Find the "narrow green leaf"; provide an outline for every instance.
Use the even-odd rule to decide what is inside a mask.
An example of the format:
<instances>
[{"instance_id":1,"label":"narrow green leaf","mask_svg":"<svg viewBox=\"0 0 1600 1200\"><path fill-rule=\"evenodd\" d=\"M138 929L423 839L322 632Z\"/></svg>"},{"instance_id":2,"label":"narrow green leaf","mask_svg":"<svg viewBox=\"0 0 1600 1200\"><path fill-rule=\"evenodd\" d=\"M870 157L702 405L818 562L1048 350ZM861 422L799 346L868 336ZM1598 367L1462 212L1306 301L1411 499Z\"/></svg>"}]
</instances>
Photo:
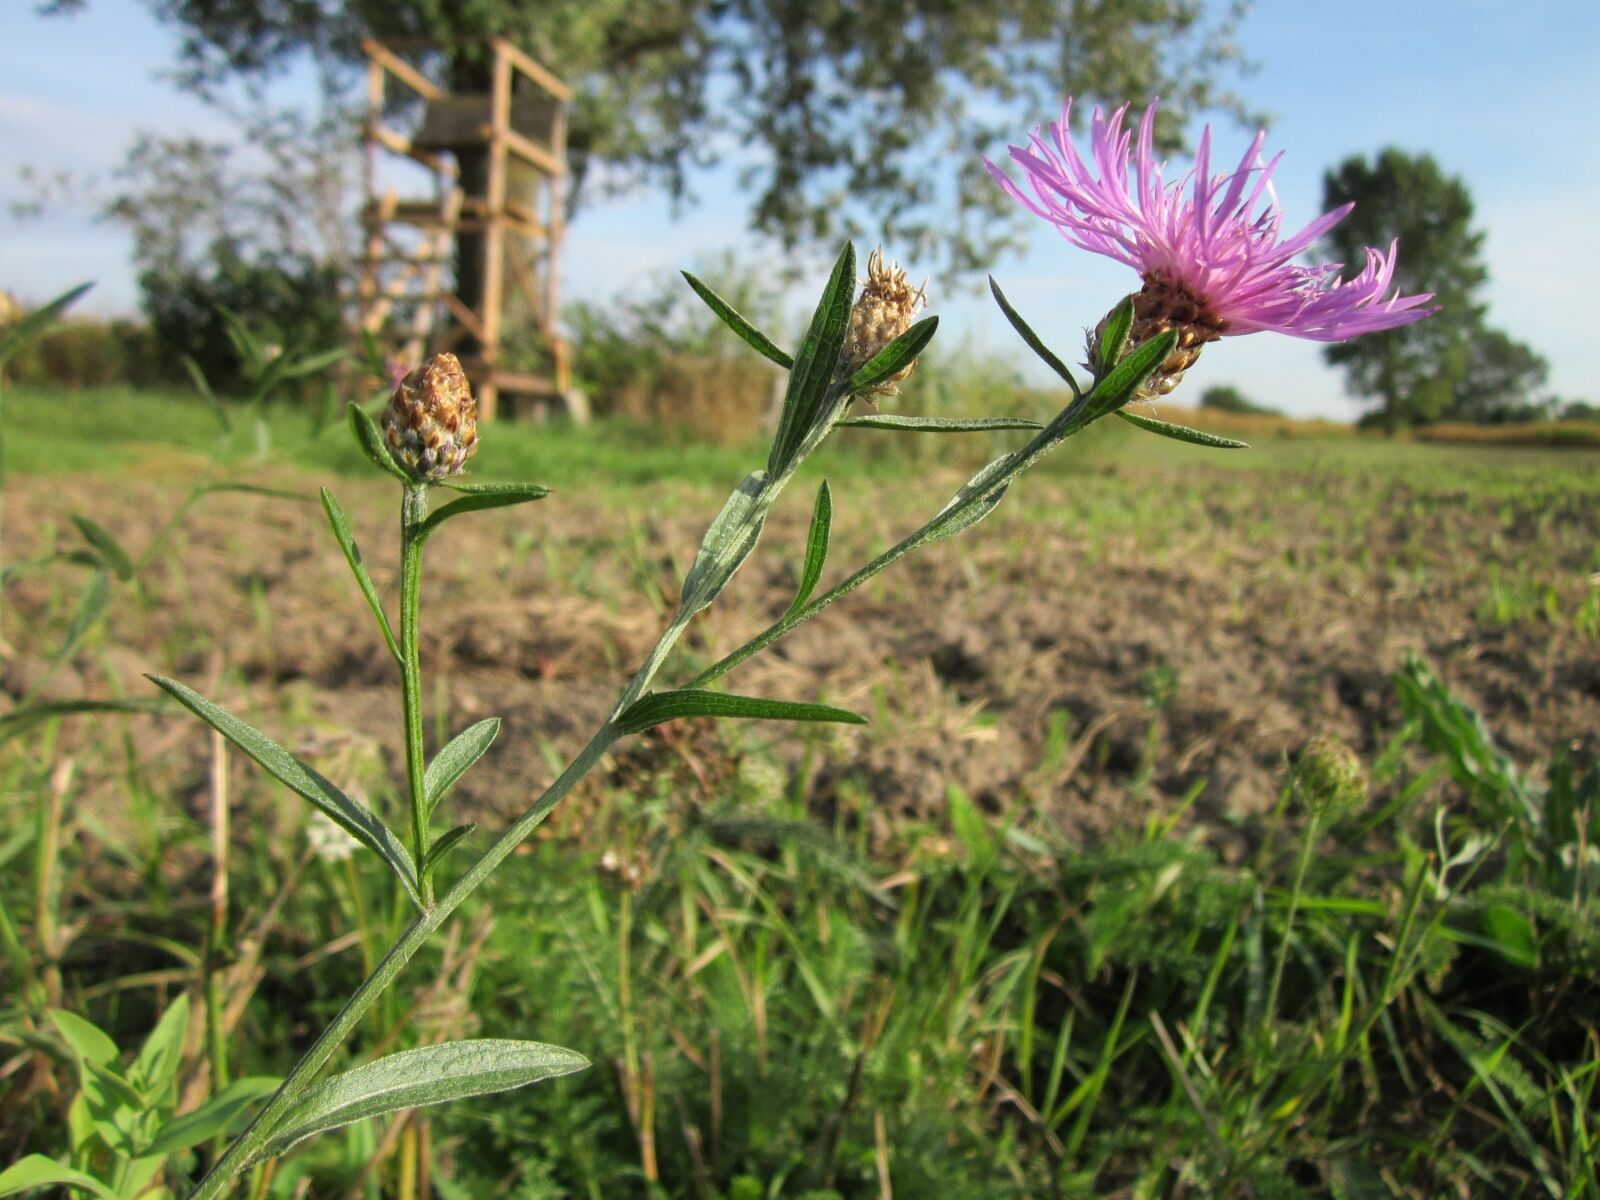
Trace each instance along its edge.
<instances>
[{"instance_id":1,"label":"narrow green leaf","mask_svg":"<svg viewBox=\"0 0 1600 1200\"><path fill-rule=\"evenodd\" d=\"M72 514L70 518L86 541L96 552L105 566L115 573L120 580L127 581L133 577L134 567L130 558L119 542L99 524L80 514Z\"/></svg>"},{"instance_id":2,"label":"narrow green leaf","mask_svg":"<svg viewBox=\"0 0 1600 1200\"><path fill-rule=\"evenodd\" d=\"M130 1079L139 1089L158 1102L175 1077L181 1058L189 1015L189 1001L186 993L181 993L168 1007L143 1045L130 1071Z\"/></svg>"},{"instance_id":3,"label":"narrow green leaf","mask_svg":"<svg viewBox=\"0 0 1600 1200\"><path fill-rule=\"evenodd\" d=\"M777 365L787 370L793 367L793 359L755 327L712 289L688 271L682 271L683 276L693 290L732 331L759 353Z\"/></svg>"},{"instance_id":4,"label":"narrow green leaf","mask_svg":"<svg viewBox=\"0 0 1600 1200\"><path fill-rule=\"evenodd\" d=\"M358 840L380 854L398 876L415 903L420 906L416 871L409 853L372 811L342 792L336 786L267 737L177 681L157 675L146 676L234 744L270 774L319 809Z\"/></svg>"},{"instance_id":5,"label":"narrow green leaf","mask_svg":"<svg viewBox=\"0 0 1600 1200\"><path fill-rule=\"evenodd\" d=\"M218 305L217 310L224 322L226 333L243 362L250 375L259 376L264 363L262 351L256 339L239 315L227 306Z\"/></svg>"},{"instance_id":6,"label":"narrow green leaf","mask_svg":"<svg viewBox=\"0 0 1600 1200\"><path fill-rule=\"evenodd\" d=\"M1009 302L995 279L990 275L989 280L992 294L1004 315L1034 353L1061 378L1066 382L1076 398L1082 395L1081 389L1071 371L1061 359L1051 351Z\"/></svg>"},{"instance_id":7,"label":"narrow green leaf","mask_svg":"<svg viewBox=\"0 0 1600 1200\"><path fill-rule=\"evenodd\" d=\"M477 828L476 823L466 823L452 828L442 835L430 848L425 856L424 874L431 873L448 852Z\"/></svg>"},{"instance_id":8,"label":"narrow green leaf","mask_svg":"<svg viewBox=\"0 0 1600 1200\"><path fill-rule=\"evenodd\" d=\"M384 640L391 654L398 663L401 658L401 652L386 613L365 565L345 512L325 486L320 492L323 505L333 531L361 592L376 620Z\"/></svg>"},{"instance_id":9,"label":"narrow green leaf","mask_svg":"<svg viewBox=\"0 0 1600 1200\"><path fill-rule=\"evenodd\" d=\"M743 719L793 720L864 725L867 719L850 711L826 705L766 699L698 689L681 689L646 696L620 714L616 721L618 728L627 733L640 732L667 721L689 717L709 716Z\"/></svg>"},{"instance_id":10,"label":"narrow green leaf","mask_svg":"<svg viewBox=\"0 0 1600 1200\"><path fill-rule=\"evenodd\" d=\"M1004 485L985 495L963 502L959 507L949 510L930 531L926 540L930 542L953 536L973 527L995 510L1004 498L1009 485Z\"/></svg>"},{"instance_id":11,"label":"narrow green leaf","mask_svg":"<svg viewBox=\"0 0 1600 1200\"><path fill-rule=\"evenodd\" d=\"M776 478L791 465L793 456L803 441L827 395L836 370L848 326L855 288L855 256L853 246L847 242L835 264L790 374L778 430L769 456L768 473Z\"/></svg>"},{"instance_id":12,"label":"narrow green leaf","mask_svg":"<svg viewBox=\"0 0 1600 1200\"><path fill-rule=\"evenodd\" d=\"M165 706L161 701L152 699L117 699L113 700L75 700L46 702L10 712L0 718L0 744L38 722L58 717L94 713L155 713L163 711Z\"/></svg>"},{"instance_id":13,"label":"narrow green leaf","mask_svg":"<svg viewBox=\"0 0 1600 1200\"><path fill-rule=\"evenodd\" d=\"M224 433L231 432L232 426L231 418L225 406L216 395L199 364L190 354L182 353L180 358L197 392L211 409L217 418Z\"/></svg>"},{"instance_id":14,"label":"narrow green leaf","mask_svg":"<svg viewBox=\"0 0 1600 1200\"><path fill-rule=\"evenodd\" d=\"M93 1177L39 1154L29 1154L0 1173L0 1197L51 1186L64 1186L88 1191L107 1200L116 1200L116 1193Z\"/></svg>"},{"instance_id":15,"label":"narrow green leaf","mask_svg":"<svg viewBox=\"0 0 1600 1200\"><path fill-rule=\"evenodd\" d=\"M476 722L457 735L439 751L426 768L424 778L424 791L428 813L431 814L443 797L476 761L489 749L501 728L501 718L495 717Z\"/></svg>"},{"instance_id":16,"label":"narrow green leaf","mask_svg":"<svg viewBox=\"0 0 1600 1200\"><path fill-rule=\"evenodd\" d=\"M1123 358L1134 321L1134 309L1132 296L1124 298L1105 319L1105 328L1098 340L1099 361L1096 365L1096 377L1104 379Z\"/></svg>"},{"instance_id":17,"label":"narrow green leaf","mask_svg":"<svg viewBox=\"0 0 1600 1200\"><path fill-rule=\"evenodd\" d=\"M64 640L56 655L56 662L62 661L72 654L104 614L110 599L108 576L104 571L97 571L88 584L73 617Z\"/></svg>"},{"instance_id":18,"label":"narrow green leaf","mask_svg":"<svg viewBox=\"0 0 1600 1200\"><path fill-rule=\"evenodd\" d=\"M1178 332L1169 330L1142 343L1126 355L1095 387L1087 398L1087 405L1094 419L1121 408L1132 400L1138 391L1171 353L1178 339Z\"/></svg>"},{"instance_id":19,"label":"narrow green leaf","mask_svg":"<svg viewBox=\"0 0 1600 1200\"><path fill-rule=\"evenodd\" d=\"M1121 410L1116 414L1126 421L1150 432L1176 440L1213 448L1249 448L1249 444L1204 431L1155 419Z\"/></svg>"},{"instance_id":20,"label":"narrow green leaf","mask_svg":"<svg viewBox=\"0 0 1600 1200\"><path fill-rule=\"evenodd\" d=\"M199 490L203 494L227 492L258 495L301 503L310 503L312 498L304 493L262 485L243 482L222 481L204 485Z\"/></svg>"},{"instance_id":21,"label":"narrow green leaf","mask_svg":"<svg viewBox=\"0 0 1600 1200\"><path fill-rule=\"evenodd\" d=\"M937 330L939 320L938 316L930 316L914 324L862 365L850 376L846 391L852 395L858 395L894 375L915 361Z\"/></svg>"},{"instance_id":22,"label":"narrow green leaf","mask_svg":"<svg viewBox=\"0 0 1600 1200\"><path fill-rule=\"evenodd\" d=\"M90 283L84 283L58 296L26 316L0 338L0 365L4 365L11 358L50 330L60 315L94 285Z\"/></svg>"},{"instance_id":23,"label":"narrow green leaf","mask_svg":"<svg viewBox=\"0 0 1600 1200\"><path fill-rule=\"evenodd\" d=\"M814 591L824 568L829 548L832 511L831 491L825 479L819 488L811 520L800 582L795 597L787 611L792 612L801 607Z\"/></svg>"},{"instance_id":24,"label":"narrow green leaf","mask_svg":"<svg viewBox=\"0 0 1600 1200\"><path fill-rule=\"evenodd\" d=\"M436 481L437 486L453 491L470 494L519 494L531 488L537 490L541 496L548 493L549 489L539 485L523 482L487 481L472 479L461 476L452 476Z\"/></svg>"},{"instance_id":25,"label":"narrow green leaf","mask_svg":"<svg viewBox=\"0 0 1600 1200\"><path fill-rule=\"evenodd\" d=\"M683 583L681 609L690 616L704 608L716 599L757 544L765 521L768 499L766 487L767 473L758 469L745 478L731 494L708 529Z\"/></svg>"},{"instance_id":26,"label":"narrow green leaf","mask_svg":"<svg viewBox=\"0 0 1600 1200\"><path fill-rule=\"evenodd\" d=\"M116 1061L119 1055L115 1041L107 1034L85 1018L65 1009L49 1009L47 1015L69 1047L78 1058L97 1064L106 1064Z\"/></svg>"},{"instance_id":27,"label":"narrow green leaf","mask_svg":"<svg viewBox=\"0 0 1600 1200\"><path fill-rule=\"evenodd\" d=\"M1003 430L1036 430L1043 427L1041 423L1023 418L957 418L908 416L890 413L878 413L843 419L838 422L839 427L852 427L896 431L935 433L958 433Z\"/></svg>"},{"instance_id":28,"label":"narrow green leaf","mask_svg":"<svg viewBox=\"0 0 1600 1200\"><path fill-rule=\"evenodd\" d=\"M1538 941L1532 923L1524 913L1507 903L1497 903L1489 906L1483 913L1484 930L1501 954L1514 965L1526 968L1538 967L1539 961Z\"/></svg>"},{"instance_id":29,"label":"narrow green leaf","mask_svg":"<svg viewBox=\"0 0 1600 1200\"><path fill-rule=\"evenodd\" d=\"M341 348L335 348L300 359L285 367L282 374L284 379L301 378L319 373L337 364L347 357L347 351Z\"/></svg>"},{"instance_id":30,"label":"narrow green leaf","mask_svg":"<svg viewBox=\"0 0 1600 1200\"><path fill-rule=\"evenodd\" d=\"M282 1080L272 1077L246 1077L235 1081L193 1111L171 1119L159 1129L152 1140L141 1152L146 1155L166 1156L230 1133L240 1124L245 1113L254 1102L277 1090Z\"/></svg>"},{"instance_id":31,"label":"narrow green leaf","mask_svg":"<svg viewBox=\"0 0 1600 1200\"><path fill-rule=\"evenodd\" d=\"M370 329L361 329L360 334L365 364L368 372L387 384L389 380L388 360L375 334Z\"/></svg>"},{"instance_id":32,"label":"narrow green leaf","mask_svg":"<svg viewBox=\"0 0 1600 1200\"><path fill-rule=\"evenodd\" d=\"M549 489L535 484L506 483L485 485L469 490L460 488L465 494L433 511L420 526L419 536L425 540L447 520L466 513L516 505L541 499L549 494Z\"/></svg>"},{"instance_id":33,"label":"narrow green leaf","mask_svg":"<svg viewBox=\"0 0 1600 1200\"><path fill-rule=\"evenodd\" d=\"M478 1038L400 1052L331 1077L308 1091L282 1115L258 1157L277 1156L310 1136L360 1120L412 1108L507 1091L587 1068L590 1061L573 1051L533 1042Z\"/></svg>"},{"instance_id":34,"label":"narrow green leaf","mask_svg":"<svg viewBox=\"0 0 1600 1200\"><path fill-rule=\"evenodd\" d=\"M363 408L352 402L348 407L348 417L353 436L361 450L374 465L404 483L409 484L414 482L394 459L387 447L382 432L377 423Z\"/></svg>"}]
</instances>

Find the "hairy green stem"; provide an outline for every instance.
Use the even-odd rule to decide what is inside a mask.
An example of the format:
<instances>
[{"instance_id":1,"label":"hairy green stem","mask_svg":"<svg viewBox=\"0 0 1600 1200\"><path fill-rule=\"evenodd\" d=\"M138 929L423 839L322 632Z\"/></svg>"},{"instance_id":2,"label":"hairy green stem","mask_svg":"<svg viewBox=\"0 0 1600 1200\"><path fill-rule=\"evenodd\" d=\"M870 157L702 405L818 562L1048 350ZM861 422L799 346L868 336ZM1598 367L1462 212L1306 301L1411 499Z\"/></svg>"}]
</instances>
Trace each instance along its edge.
<instances>
[{"instance_id":1,"label":"hairy green stem","mask_svg":"<svg viewBox=\"0 0 1600 1200\"><path fill-rule=\"evenodd\" d=\"M418 649L420 584L425 536L421 529L429 510L426 484L410 484L403 490L401 532L400 641L405 748L413 847L419 886L424 905L431 903L433 891L430 874L424 866L429 847L429 824L425 790L426 763L421 702L420 658Z\"/></svg>"},{"instance_id":2,"label":"hairy green stem","mask_svg":"<svg viewBox=\"0 0 1600 1200\"><path fill-rule=\"evenodd\" d=\"M548 815L620 736L609 720L560 776L518 820L503 833L448 891L413 921L292 1070L272 1098L201 1182L190 1200L209 1200L220 1195L260 1152L279 1119L310 1086L315 1076L424 943Z\"/></svg>"},{"instance_id":3,"label":"hairy green stem","mask_svg":"<svg viewBox=\"0 0 1600 1200\"><path fill-rule=\"evenodd\" d=\"M1293 934L1293 927L1303 886L1319 827L1318 816L1314 811L1310 816L1298 860L1283 931L1275 960L1265 1008L1262 1019L1269 1024L1275 1020L1283 975Z\"/></svg>"},{"instance_id":4,"label":"hairy green stem","mask_svg":"<svg viewBox=\"0 0 1600 1200\"><path fill-rule=\"evenodd\" d=\"M309 1087L317 1074L425 942L549 814L621 736L613 718L642 693L687 625L688 618L679 618L668 627L639 671L629 682L610 717L581 752L531 807L482 854L451 888L426 908L401 935L308 1051L292 1069L277 1092L200 1183L189 1200L210 1200L223 1194L234 1179L258 1156L280 1118Z\"/></svg>"}]
</instances>

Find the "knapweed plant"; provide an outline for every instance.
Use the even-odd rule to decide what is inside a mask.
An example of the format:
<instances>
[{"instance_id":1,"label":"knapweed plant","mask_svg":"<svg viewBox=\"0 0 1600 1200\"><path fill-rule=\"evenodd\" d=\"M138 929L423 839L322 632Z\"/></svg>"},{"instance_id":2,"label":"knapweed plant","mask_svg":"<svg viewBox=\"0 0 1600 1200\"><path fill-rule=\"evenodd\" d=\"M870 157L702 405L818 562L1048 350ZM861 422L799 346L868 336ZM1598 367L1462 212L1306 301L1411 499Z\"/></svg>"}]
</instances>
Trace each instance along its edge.
<instances>
[{"instance_id":1,"label":"knapweed plant","mask_svg":"<svg viewBox=\"0 0 1600 1200\"><path fill-rule=\"evenodd\" d=\"M1011 419L914 418L851 409L854 400L891 397L937 329L937 317L914 320L925 296L876 253L858 297L854 249L842 249L798 350L788 354L692 275L688 285L753 349L790 373L767 461L740 481L708 527L681 585L677 608L637 671L621 687L607 717L556 780L485 846L473 827L446 818L452 786L492 747L500 722L483 720L427 755L418 646L420 585L426 546L456 517L545 497L535 483L477 483L461 477L477 446L476 410L468 381L451 355L436 356L403 380L378 420L352 405L351 428L364 453L398 488L401 560L397 620L373 583L340 504L323 491L328 521L399 674L407 817L399 829L257 731L174 679L154 682L369 849L396 876L416 910L411 922L242 1133L218 1156L194 1196L217 1197L253 1165L325 1130L397 1110L515 1088L585 1068L581 1053L530 1041L465 1040L402 1051L318 1082L323 1067L420 948L618 741L670 720L699 717L862 723L861 716L826 705L737 694L714 686L737 667L917 548L971 529L1000 504L1014 479L1065 440L1113 414L1152 432L1217 448L1236 443L1125 411L1130 403L1171 392L1207 342L1226 335L1268 330L1331 341L1420 319L1427 297L1388 295L1396 253L1372 251L1363 270L1344 281L1335 267L1298 265L1294 260L1344 213L1333 212L1286 238L1258 137L1234 173L1211 175L1207 129L1193 170L1169 185L1151 150L1152 105L1135 135L1122 129L1126 109L1092 118L1092 167L1073 148L1066 118L1013 153L1032 195L992 167L1004 187L1078 246L1119 259L1139 271L1143 285L1093 324L1083 385L990 281L994 299L1022 339L1071 389L1068 404L1044 425ZM692 620L716 601L757 547L767 517L797 471L841 425L917 433L1032 428L1031 440L980 469L916 531L825 588L834 505L825 481L816 494L796 592L777 621L694 677L663 684L674 647Z\"/></svg>"}]
</instances>

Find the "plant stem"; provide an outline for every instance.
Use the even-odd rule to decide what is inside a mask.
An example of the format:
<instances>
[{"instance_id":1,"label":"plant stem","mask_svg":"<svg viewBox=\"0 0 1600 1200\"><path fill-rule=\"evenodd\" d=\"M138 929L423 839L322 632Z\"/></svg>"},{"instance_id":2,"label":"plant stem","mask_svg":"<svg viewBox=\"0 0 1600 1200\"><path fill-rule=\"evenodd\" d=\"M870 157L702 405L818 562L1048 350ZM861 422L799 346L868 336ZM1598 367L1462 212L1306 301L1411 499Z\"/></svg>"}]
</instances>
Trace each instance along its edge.
<instances>
[{"instance_id":1,"label":"plant stem","mask_svg":"<svg viewBox=\"0 0 1600 1200\"><path fill-rule=\"evenodd\" d=\"M1317 815L1314 811L1310 816L1298 861L1282 937L1275 960L1273 973L1263 1016L1264 1021L1269 1024L1275 1020L1282 978L1293 933L1293 925L1297 913L1298 903L1311 856L1315 843L1319 824Z\"/></svg>"},{"instance_id":2,"label":"plant stem","mask_svg":"<svg viewBox=\"0 0 1600 1200\"><path fill-rule=\"evenodd\" d=\"M322 1068L379 997L433 932L439 929L460 904L500 865L589 771L620 735L609 720L560 776L518 820L503 833L448 891L413 921L292 1070L273 1097L196 1188L190 1200L214 1200L262 1149L277 1121L309 1087L315 1074Z\"/></svg>"},{"instance_id":3,"label":"plant stem","mask_svg":"<svg viewBox=\"0 0 1600 1200\"><path fill-rule=\"evenodd\" d=\"M211 781L213 872L206 948L203 960L203 989L208 1058L211 1074L210 1090L213 1097L230 1083L227 1053L227 1042L220 976L225 943L228 903L229 831L227 743L220 733L214 730L211 735L212 749ZM222 1152L223 1143L220 1135L213 1141L213 1159Z\"/></svg>"},{"instance_id":4,"label":"plant stem","mask_svg":"<svg viewBox=\"0 0 1600 1200\"><path fill-rule=\"evenodd\" d=\"M400 638L405 746L413 845L419 888L425 906L432 901L431 873L423 868L429 847L428 813L424 787L425 759L418 638L420 583L425 536L420 530L429 510L426 484L406 485L402 501L401 542L401 595Z\"/></svg>"}]
</instances>

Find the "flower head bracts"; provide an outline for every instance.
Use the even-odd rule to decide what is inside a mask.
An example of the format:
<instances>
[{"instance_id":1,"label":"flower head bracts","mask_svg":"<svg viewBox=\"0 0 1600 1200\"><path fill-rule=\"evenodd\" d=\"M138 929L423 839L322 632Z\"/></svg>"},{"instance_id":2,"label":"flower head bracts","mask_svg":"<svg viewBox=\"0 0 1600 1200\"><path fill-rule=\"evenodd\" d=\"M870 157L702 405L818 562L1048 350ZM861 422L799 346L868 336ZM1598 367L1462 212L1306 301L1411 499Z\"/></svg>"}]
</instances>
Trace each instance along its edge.
<instances>
[{"instance_id":1,"label":"flower head bracts","mask_svg":"<svg viewBox=\"0 0 1600 1200\"><path fill-rule=\"evenodd\" d=\"M1136 136L1124 127L1127 104L1107 117L1097 107L1090 126L1090 163L1082 159L1070 136L1070 99L1059 122L1050 125L1048 139L1035 129L1028 146L1009 149L1031 189L1031 195L987 159L986 164L1002 188L1032 212L1055 224L1070 243L1132 266L1144 280L1197 306L1210 337L1268 331L1320 341L1337 341L1414 322L1436 310L1422 307L1432 296L1389 294L1396 265L1396 244L1385 252L1368 248L1366 265L1351 279L1339 278L1340 264L1300 265L1293 261L1349 213L1351 205L1332 210L1285 239L1281 209L1271 179L1281 155L1262 161L1265 132L1259 132L1232 174L1211 174L1211 130L1207 125L1200 138L1194 167L1176 182L1168 183L1153 151L1154 101L1145 111Z\"/></svg>"}]
</instances>

